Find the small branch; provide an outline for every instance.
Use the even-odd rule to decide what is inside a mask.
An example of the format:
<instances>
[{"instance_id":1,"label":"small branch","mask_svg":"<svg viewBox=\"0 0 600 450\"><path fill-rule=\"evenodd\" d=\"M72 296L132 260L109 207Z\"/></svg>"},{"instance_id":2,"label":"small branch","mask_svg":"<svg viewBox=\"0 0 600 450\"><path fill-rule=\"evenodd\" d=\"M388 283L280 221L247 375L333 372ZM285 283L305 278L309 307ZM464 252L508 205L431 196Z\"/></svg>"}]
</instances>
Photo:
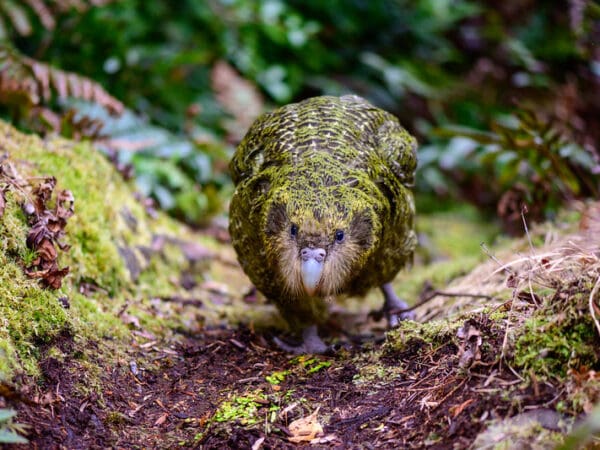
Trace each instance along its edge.
<instances>
[{"instance_id":1,"label":"small branch","mask_svg":"<svg viewBox=\"0 0 600 450\"><path fill-rule=\"evenodd\" d=\"M406 308L390 310L388 314L400 314L411 311L417 308L430 301L434 298L438 296L445 297L461 297L478 298L482 298L491 300L495 300L495 297L483 294L475 294L465 293L455 292L457 293L434 290L416 304Z\"/></svg>"},{"instance_id":2,"label":"small branch","mask_svg":"<svg viewBox=\"0 0 600 450\"><path fill-rule=\"evenodd\" d=\"M160 297L160 300L167 302L169 302L178 303L182 305L203 306L204 302L202 300L194 298L184 298L180 296L170 296L168 297Z\"/></svg>"},{"instance_id":3,"label":"small branch","mask_svg":"<svg viewBox=\"0 0 600 450\"><path fill-rule=\"evenodd\" d=\"M524 228L528 241L531 250L534 255L536 253L535 252L532 241L527 224L526 220L525 215L528 211L527 206L523 204L521 211L521 216L523 223Z\"/></svg>"},{"instance_id":4,"label":"small branch","mask_svg":"<svg viewBox=\"0 0 600 450\"><path fill-rule=\"evenodd\" d=\"M387 415L391 410L391 408L387 406L381 406L371 411L349 418L340 420L334 423L333 424L334 428L338 428L350 426L355 427L359 426L375 418Z\"/></svg>"}]
</instances>

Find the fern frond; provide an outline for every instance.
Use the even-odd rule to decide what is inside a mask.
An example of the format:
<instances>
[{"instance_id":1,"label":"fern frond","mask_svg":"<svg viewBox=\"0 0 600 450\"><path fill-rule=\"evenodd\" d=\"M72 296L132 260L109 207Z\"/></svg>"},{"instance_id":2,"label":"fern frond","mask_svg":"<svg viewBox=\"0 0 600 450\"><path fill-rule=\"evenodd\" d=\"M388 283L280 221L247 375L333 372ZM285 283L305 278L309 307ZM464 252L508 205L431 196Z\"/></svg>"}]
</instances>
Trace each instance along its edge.
<instances>
[{"instance_id":1,"label":"fern frond","mask_svg":"<svg viewBox=\"0 0 600 450\"><path fill-rule=\"evenodd\" d=\"M12 0L0 0L0 14L7 18L12 26L19 35L24 36L31 34L32 28L31 22L25 8L18 3Z\"/></svg>"},{"instance_id":2,"label":"fern frond","mask_svg":"<svg viewBox=\"0 0 600 450\"><path fill-rule=\"evenodd\" d=\"M55 18L48 5L44 1L40 0L24 0L27 5L28 5L38 18L44 27L49 30L53 30L55 28L56 22Z\"/></svg>"},{"instance_id":3,"label":"fern frond","mask_svg":"<svg viewBox=\"0 0 600 450\"><path fill-rule=\"evenodd\" d=\"M105 107L112 115L120 115L123 110L123 104L118 100L107 93L101 85L85 77L53 67L47 64L33 59L21 54L6 44L0 44L0 103L22 105L23 99L31 106L47 103L55 96L61 99L71 97L90 101Z\"/></svg>"},{"instance_id":4,"label":"fern frond","mask_svg":"<svg viewBox=\"0 0 600 450\"><path fill-rule=\"evenodd\" d=\"M26 36L30 35L33 29L32 19L35 17L42 25L47 30L55 30L57 16L73 9L81 13L90 8L104 5L113 0L23 0L19 1L11 0L0 0L0 38L6 38L9 34L9 27L15 31L19 36ZM7 19L8 25L4 22L3 18Z\"/></svg>"}]
</instances>

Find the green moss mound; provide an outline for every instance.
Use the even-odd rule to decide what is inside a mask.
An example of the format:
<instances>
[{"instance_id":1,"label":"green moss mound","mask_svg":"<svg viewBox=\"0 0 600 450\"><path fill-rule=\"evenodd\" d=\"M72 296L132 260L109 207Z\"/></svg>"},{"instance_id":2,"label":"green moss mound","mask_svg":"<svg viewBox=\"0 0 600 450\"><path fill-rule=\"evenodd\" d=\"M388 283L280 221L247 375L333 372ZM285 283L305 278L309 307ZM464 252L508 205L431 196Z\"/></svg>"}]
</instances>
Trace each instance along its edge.
<instances>
[{"instance_id":1,"label":"green moss mound","mask_svg":"<svg viewBox=\"0 0 600 450\"><path fill-rule=\"evenodd\" d=\"M121 177L103 155L86 143L75 143L59 138L43 139L20 133L6 123L0 122L0 137L8 156L4 164L16 173L20 181L35 186L43 177L54 176L57 180L56 191L66 189L71 191L75 199L75 215L68 220L64 241L71 248L57 253L60 267L69 266L70 272L58 290L44 289L37 280L27 277L24 270L35 257L35 252L27 248L26 241L29 226L21 205L31 200L27 189L5 183L5 209L0 221L0 356L0 378L7 379L17 371L22 370L33 375L37 374L41 348L51 348L54 340L66 332L84 347L86 340L116 339L128 335L128 326L119 316L128 304L128 313L133 314L146 325L151 325L157 318L144 304L143 292L159 286L168 286L171 296L178 291L169 280L174 268L180 267L186 261L180 250L160 259L143 253L151 244L154 236L164 234L185 236L188 230L163 216L152 220L134 198L132 188ZM148 282L143 284L136 281L141 272ZM152 330L159 332L162 326L157 322ZM152 264L151 275L145 274Z\"/></svg>"}]
</instances>

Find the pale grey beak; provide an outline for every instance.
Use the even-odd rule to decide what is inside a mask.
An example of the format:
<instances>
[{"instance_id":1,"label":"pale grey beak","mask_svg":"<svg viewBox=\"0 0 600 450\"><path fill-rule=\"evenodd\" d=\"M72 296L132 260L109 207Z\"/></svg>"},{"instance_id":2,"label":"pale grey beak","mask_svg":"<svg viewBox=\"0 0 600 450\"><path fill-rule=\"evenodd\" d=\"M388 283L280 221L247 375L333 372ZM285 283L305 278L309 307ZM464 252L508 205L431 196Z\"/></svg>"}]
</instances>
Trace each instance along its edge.
<instances>
[{"instance_id":1,"label":"pale grey beak","mask_svg":"<svg viewBox=\"0 0 600 450\"><path fill-rule=\"evenodd\" d=\"M301 270L302 274L302 279L304 287L308 295L312 296L316 291L322 274L326 251L321 248L305 248L300 251L302 262Z\"/></svg>"}]
</instances>

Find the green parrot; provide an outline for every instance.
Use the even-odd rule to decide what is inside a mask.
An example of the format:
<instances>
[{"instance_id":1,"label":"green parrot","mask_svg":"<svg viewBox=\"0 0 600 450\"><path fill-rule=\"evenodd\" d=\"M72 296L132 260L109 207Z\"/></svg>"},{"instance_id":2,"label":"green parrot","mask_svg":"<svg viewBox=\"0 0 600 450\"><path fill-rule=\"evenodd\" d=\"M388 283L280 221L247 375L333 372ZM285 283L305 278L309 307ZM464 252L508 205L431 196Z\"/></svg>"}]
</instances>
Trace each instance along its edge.
<instances>
[{"instance_id":1,"label":"green parrot","mask_svg":"<svg viewBox=\"0 0 600 450\"><path fill-rule=\"evenodd\" d=\"M242 268L259 291L275 304L282 315L294 330L303 330L303 344L293 347L276 338L276 343L285 350L295 353L324 353L330 348L319 338L318 328L327 318L326 301L341 295L362 296L372 287L380 287L384 296L383 308L392 327L409 314L399 316L392 311L407 307L392 290L391 282L402 267L411 261L417 240L413 222L415 209L412 191L416 166L416 141L391 114L370 104L358 96L349 95L341 97L322 96L287 105L258 117L237 148L230 165L235 191L231 201L229 231Z\"/></svg>"}]
</instances>

